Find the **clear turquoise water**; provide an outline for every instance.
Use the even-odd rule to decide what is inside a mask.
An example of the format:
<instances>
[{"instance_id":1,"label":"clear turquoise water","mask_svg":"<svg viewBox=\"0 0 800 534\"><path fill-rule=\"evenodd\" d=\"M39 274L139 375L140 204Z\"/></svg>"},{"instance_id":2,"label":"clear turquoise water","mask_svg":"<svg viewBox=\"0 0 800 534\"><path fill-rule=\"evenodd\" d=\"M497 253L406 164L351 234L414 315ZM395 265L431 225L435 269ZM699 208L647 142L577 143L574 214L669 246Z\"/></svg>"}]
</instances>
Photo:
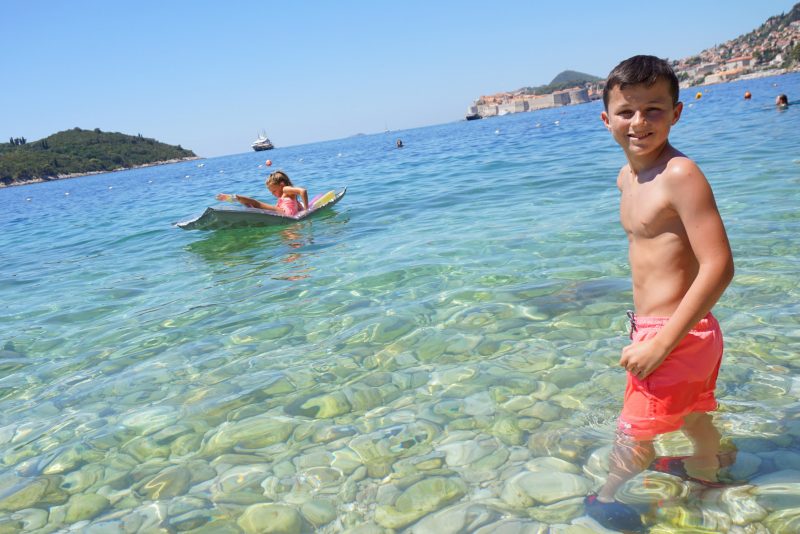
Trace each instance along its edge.
<instances>
[{"instance_id":1,"label":"clear turquoise water","mask_svg":"<svg viewBox=\"0 0 800 534\"><path fill-rule=\"evenodd\" d=\"M618 223L615 175L624 157L599 121L600 102L585 105L205 160L32 185L0 189L0 257L5 270L0 287L0 446L0 523L43 532L66 527L122 531L247 529L243 515L255 502L286 504L305 530L344 531L401 508L396 496L421 479L446 479L460 488L454 498L416 515L417 529L469 502L484 514L463 532L513 519L556 524L585 521L576 491L553 509L510 504L502 489L537 456L552 456L572 463L596 486L589 464L611 441L625 380L615 362L626 341L624 313L631 301L625 239ZM688 90L682 96L687 105L672 142L697 161L710 180L734 250L737 276L715 309L726 337L726 353L719 382L717 426L750 463L751 500L765 510L740 521L787 533L800 522L800 487L795 483L758 483L757 477L800 468L800 292L797 281L800 268L800 103L780 112L771 105L777 92L800 96L800 74L709 87L700 101ZM171 226L202 211L219 191L264 197L265 156L313 194L346 185L349 193L331 214L281 228L186 232ZM683 496L673 513L649 518L655 524L723 525L737 514L716 502ZM649 503L678 490L671 479L656 491L631 482L629 501ZM661 445L666 453L685 452L686 443L674 436ZM79 506L82 495L104 496L88 513ZM307 509L325 508L321 519ZM407 146L394 149L396 136Z\"/></svg>"}]
</instances>

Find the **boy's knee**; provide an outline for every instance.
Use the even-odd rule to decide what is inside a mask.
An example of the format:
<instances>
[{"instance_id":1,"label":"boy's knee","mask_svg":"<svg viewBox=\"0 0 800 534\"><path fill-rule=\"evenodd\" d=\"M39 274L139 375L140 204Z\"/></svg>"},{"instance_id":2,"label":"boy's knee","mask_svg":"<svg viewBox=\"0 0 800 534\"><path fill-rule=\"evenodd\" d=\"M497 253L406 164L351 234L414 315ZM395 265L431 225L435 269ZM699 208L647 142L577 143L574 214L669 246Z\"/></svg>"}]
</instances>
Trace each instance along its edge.
<instances>
[{"instance_id":1,"label":"boy's knee","mask_svg":"<svg viewBox=\"0 0 800 534\"><path fill-rule=\"evenodd\" d=\"M651 463L655 456L655 448L652 440L638 440L619 432L612 451L612 462L636 470L640 470Z\"/></svg>"},{"instance_id":2,"label":"boy's knee","mask_svg":"<svg viewBox=\"0 0 800 534\"><path fill-rule=\"evenodd\" d=\"M684 429L713 427L713 417L707 412L694 412L687 415L684 419Z\"/></svg>"}]
</instances>

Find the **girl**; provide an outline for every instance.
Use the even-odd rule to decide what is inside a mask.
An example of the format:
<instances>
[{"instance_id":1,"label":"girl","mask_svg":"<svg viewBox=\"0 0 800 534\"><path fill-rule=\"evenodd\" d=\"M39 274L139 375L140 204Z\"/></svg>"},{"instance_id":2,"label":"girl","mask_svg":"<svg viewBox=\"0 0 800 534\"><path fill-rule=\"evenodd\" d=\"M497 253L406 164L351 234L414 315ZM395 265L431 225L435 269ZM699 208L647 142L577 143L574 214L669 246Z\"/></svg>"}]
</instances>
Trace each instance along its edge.
<instances>
[{"instance_id":1,"label":"girl","mask_svg":"<svg viewBox=\"0 0 800 534\"><path fill-rule=\"evenodd\" d=\"M239 195L232 195L221 193L216 196L217 200L224 201L232 201L236 200L245 206L255 208L277 212L289 216L295 216L300 212L307 209L308 203L307 191L305 188L293 186L288 176L282 171L274 171L266 180L265 185L278 200L275 206L261 202L251 198Z\"/></svg>"}]
</instances>

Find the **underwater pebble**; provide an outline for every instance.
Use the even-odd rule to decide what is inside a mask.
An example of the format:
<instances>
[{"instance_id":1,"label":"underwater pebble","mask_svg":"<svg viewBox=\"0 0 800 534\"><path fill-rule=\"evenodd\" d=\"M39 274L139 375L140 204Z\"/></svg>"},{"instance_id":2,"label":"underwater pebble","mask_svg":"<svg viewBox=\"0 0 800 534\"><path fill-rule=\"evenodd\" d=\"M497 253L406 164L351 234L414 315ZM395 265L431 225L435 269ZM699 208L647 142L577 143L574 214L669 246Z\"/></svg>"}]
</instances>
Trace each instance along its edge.
<instances>
[{"instance_id":1,"label":"underwater pebble","mask_svg":"<svg viewBox=\"0 0 800 534\"><path fill-rule=\"evenodd\" d=\"M40 501L48 488L48 481L43 479L38 479L33 481L21 480L11 487L14 489L4 491L4 495L0 500L0 511L8 511L12 512L22 510L27 508L31 508Z\"/></svg>"},{"instance_id":2,"label":"underwater pebble","mask_svg":"<svg viewBox=\"0 0 800 534\"><path fill-rule=\"evenodd\" d=\"M152 500L166 499L178 496L184 494L187 490L191 481L192 475L188 469L182 466L173 466L162 471L147 482L139 490L141 494Z\"/></svg>"},{"instance_id":3,"label":"underwater pebble","mask_svg":"<svg viewBox=\"0 0 800 534\"><path fill-rule=\"evenodd\" d=\"M10 518L14 521L21 523L21 529L28 531L33 531L42 528L46 525L48 518L48 513L44 510L36 508L29 508L11 514Z\"/></svg>"},{"instance_id":4,"label":"underwater pebble","mask_svg":"<svg viewBox=\"0 0 800 534\"><path fill-rule=\"evenodd\" d=\"M227 422L222 424L205 440L202 450L203 454L210 456L216 456L220 453L236 449L249 450L262 448L278 443L284 443L286 439L294 429L294 425L289 418L277 416L262 415L248 418L235 422Z\"/></svg>"},{"instance_id":5,"label":"underwater pebble","mask_svg":"<svg viewBox=\"0 0 800 534\"><path fill-rule=\"evenodd\" d=\"M765 519L768 513L756 500L751 492L752 486L726 488L723 492L721 498L721 502L725 504L732 521L735 525L745 525L759 522Z\"/></svg>"},{"instance_id":6,"label":"underwater pebble","mask_svg":"<svg viewBox=\"0 0 800 534\"><path fill-rule=\"evenodd\" d=\"M463 496L466 492L466 486L461 480L454 478L430 477L417 482L402 492L393 505L378 505L375 511L375 520L378 524L387 528L398 529L410 524L427 514L444 506L448 503Z\"/></svg>"},{"instance_id":7,"label":"underwater pebble","mask_svg":"<svg viewBox=\"0 0 800 534\"><path fill-rule=\"evenodd\" d=\"M317 528L327 524L334 520L337 516L336 505L329 500L319 499L314 499L301 505L300 511L304 518L312 525Z\"/></svg>"},{"instance_id":8,"label":"underwater pebble","mask_svg":"<svg viewBox=\"0 0 800 534\"><path fill-rule=\"evenodd\" d=\"M544 472L523 472L509 479L502 491L501 498L510 505L516 508L526 508L538 503L548 504L578 496L585 496L591 488L591 484L586 478L570 473L542 471Z\"/></svg>"},{"instance_id":9,"label":"underwater pebble","mask_svg":"<svg viewBox=\"0 0 800 534\"><path fill-rule=\"evenodd\" d=\"M580 469L575 465L558 458L552 457L538 457L532 459L525 464L525 468L533 472L545 471L543 472L553 471L565 473L578 474L580 473Z\"/></svg>"},{"instance_id":10,"label":"underwater pebble","mask_svg":"<svg viewBox=\"0 0 800 534\"><path fill-rule=\"evenodd\" d=\"M473 534L548 534L549 530L549 526L532 520L516 519L505 519L500 521L487 525L475 530Z\"/></svg>"},{"instance_id":11,"label":"underwater pebble","mask_svg":"<svg viewBox=\"0 0 800 534\"><path fill-rule=\"evenodd\" d=\"M247 508L236 522L246 534L300 534L303 526L303 521L301 515L295 508L278 504L256 504Z\"/></svg>"},{"instance_id":12,"label":"underwater pebble","mask_svg":"<svg viewBox=\"0 0 800 534\"><path fill-rule=\"evenodd\" d=\"M500 513L482 504L464 503L449 507L429 515L423 518L405 531L409 534L425 534L429 533L444 534L458 534L464 532L471 532L485 524L495 521L500 517Z\"/></svg>"},{"instance_id":13,"label":"underwater pebble","mask_svg":"<svg viewBox=\"0 0 800 534\"><path fill-rule=\"evenodd\" d=\"M110 506L109 500L102 496L94 494L78 494L71 497L66 506L66 512L65 521L68 523L75 523L80 521L94 518Z\"/></svg>"}]
</instances>

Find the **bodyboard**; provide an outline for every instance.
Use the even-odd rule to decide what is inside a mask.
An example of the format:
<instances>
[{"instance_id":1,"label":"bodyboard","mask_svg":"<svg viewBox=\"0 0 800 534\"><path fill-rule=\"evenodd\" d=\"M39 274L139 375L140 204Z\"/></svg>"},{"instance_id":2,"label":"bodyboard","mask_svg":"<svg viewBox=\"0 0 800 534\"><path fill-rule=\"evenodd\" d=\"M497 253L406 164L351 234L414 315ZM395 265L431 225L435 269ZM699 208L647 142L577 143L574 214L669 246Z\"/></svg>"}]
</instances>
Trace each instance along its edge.
<instances>
[{"instance_id":1,"label":"bodyboard","mask_svg":"<svg viewBox=\"0 0 800 534\"><path fill-rule=\"evenodd\" d=\"M176 223L177 227L187 230L212 230L226 228L285 225L306 219L328 210L342 199L346 192L346 187L330 196L326 193L323 198L328 197L327 201L314 205L311 210L305 211L295 217L271 211L248 207L234 208L225 207L221 208L209 207L199 216L193 219Z\"/></svg>"}]
</instances>

